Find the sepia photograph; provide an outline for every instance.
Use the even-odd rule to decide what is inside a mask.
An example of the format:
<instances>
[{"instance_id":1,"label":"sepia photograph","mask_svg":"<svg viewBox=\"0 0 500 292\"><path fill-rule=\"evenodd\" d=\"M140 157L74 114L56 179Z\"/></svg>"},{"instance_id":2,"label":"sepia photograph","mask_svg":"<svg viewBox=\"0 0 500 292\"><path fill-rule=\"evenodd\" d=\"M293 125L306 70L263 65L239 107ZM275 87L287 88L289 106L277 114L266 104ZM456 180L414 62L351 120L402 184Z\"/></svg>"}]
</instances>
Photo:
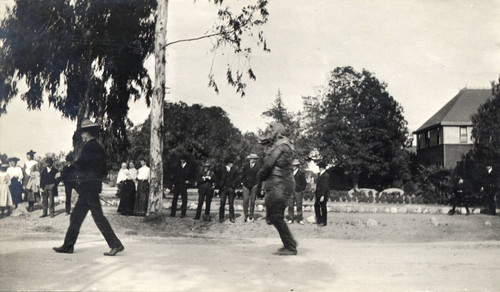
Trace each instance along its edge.
<instances>
[{"instance_id":1,"label":"sepia photograph","mask_svg":"<svg viewBox=\"0 0 500 292\"><path fill-rule=\"evenodd\" d=\"M500 0L403 0L0 0L0 291L146 291L213 292L232 291L299 292L338 291L411 292L500 291L500 53Z\"/></svg>"}]
</instances>

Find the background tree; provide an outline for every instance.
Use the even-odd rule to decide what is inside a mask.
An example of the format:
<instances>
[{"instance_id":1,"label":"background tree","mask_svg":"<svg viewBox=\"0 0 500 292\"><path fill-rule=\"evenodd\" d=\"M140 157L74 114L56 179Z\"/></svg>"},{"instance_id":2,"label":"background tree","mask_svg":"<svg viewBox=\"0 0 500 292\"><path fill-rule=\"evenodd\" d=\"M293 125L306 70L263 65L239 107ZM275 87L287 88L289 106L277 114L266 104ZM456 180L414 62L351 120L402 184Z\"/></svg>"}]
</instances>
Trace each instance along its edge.
<instances>
[{"instance_id":1,"label":"background tree","mask_svg":"<svg viewBox=\"0 0 500 292\"><path fill-rule=\"evenodd\" d=\"M334 165L343 169L351 176L354 187L358 187L358 179L363 173L369 176L375 175L392 179L401 178L408 172L404 164L406 154L404 148L409 145L407 123L403 116L403 109L386 90L386 84L379 81L368 71L357 72L351 67L338 67L330 73L330 79L327 86L315 96L304 98L306 129L306 136L313 148L317 149L321 158L326 162Z\"/></svg>"},{"instance_id":2,"label":"background tree","mask_svg":"<svg viewBox=\"0 0 500 292\"><path fill-rule=\"evenodd\" d=\"M500 77L498 83L492 82L492 92L493 98L489 100L478 108L478 112L471 117L473 129L472 131L472 135L474 142L474 157L477 162L483 165L493 163L495 167L500 167Z\"/></svg>"},{"instance_id":3,"label":"background tree","mask_svg":"<svg viewBox=\"0 0 500 292\"><path fill-rule=\"evenodd\" d=\"M8 17L3 20L0 27L2 42L0 50L0 101L3 106L0 113L5 112L7 103L18 94L18 83L24 80L28 87L28 91L20 96L25 101L29 110L39 109L45 101L61 112L64 117L76 120L78 129L83 119L91 117L97 118L110 133L117 138L116 143L121 144L126 143L126 132L128 105L130 99L138 100L145 95L147 104L151 95L151 81L144 66L144 60L152 53L154 20L150 17L156 6L156 0L103 1L97 0L56 0L50 1L20 0L7 12ZM79 137L75 136L74 146L77 146Z\"/></svg>"},{"instance_id":4,"label":"background tree","mask_svg":"<svg viewBox=\"0 0 500 292\"><path fill-rule=\"evenodd\" d=\"M192 164L198 165L203 161L210 161L213 165L223 163L226 158L230 158L240 161L245 159L249 152L255 149L251 144L257 142L254 134L246 134L244 139L239 130L232 124L224 110L219 107L206 107L196 104L189 106L184 102L174 103L167 102L164 107L164 120L165 128L163 138L164 149L162 158L164 171L165 186L169 187L171 183L171 177L181 155L187 155ZM129 134L131 142L130 159L136 160L140 157L148 157L149 151L150 121L149 117L144 124L136 126L129 130ZM193 171L198 170L194 167Z\"/></svg>"}]
</instances>

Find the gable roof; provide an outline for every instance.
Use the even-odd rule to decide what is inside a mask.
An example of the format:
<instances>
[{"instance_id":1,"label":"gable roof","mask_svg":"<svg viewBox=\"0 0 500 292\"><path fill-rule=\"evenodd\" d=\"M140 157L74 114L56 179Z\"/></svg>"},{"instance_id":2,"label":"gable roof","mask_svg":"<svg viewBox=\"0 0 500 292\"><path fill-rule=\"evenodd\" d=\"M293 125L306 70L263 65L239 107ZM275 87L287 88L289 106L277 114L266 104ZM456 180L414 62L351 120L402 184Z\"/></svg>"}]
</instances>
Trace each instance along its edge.
<instances>
[{"instance_id":1,"label":"gable roof","mask_svg":"<svg viewBox=\"0 0 500 292\"><path fill-rule=\"evenodd\" d=\"M457 125L464 126L472 125L471 116L476 113L480 105L484 104L489 99L493 97L491 89L461 89L457 95L446 104L435 114L414 132L416 133L435 126Z\"/></svg>"}]
</instances>

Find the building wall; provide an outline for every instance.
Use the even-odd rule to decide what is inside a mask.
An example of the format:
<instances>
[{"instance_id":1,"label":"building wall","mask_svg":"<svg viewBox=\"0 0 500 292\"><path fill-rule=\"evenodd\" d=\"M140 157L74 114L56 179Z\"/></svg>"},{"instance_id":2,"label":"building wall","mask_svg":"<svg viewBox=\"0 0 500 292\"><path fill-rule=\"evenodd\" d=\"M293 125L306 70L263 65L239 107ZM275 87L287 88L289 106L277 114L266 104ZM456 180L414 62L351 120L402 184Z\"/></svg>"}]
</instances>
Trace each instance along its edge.
<instances>
[{"instance_id":1,"label":"building wall","mask_svg":"<svg viewBox=\"0 0 500 292\"><path fill-rule=\"evenodd\" d=\"M453 169L457 166L457 162L461 161L463 157L463 155L467 153L472 147L472 144L455 144L453 145L444 145L444 167L451 169Z\"/></svg>"},{"instance_id":2,"label":"building wall","mask_svg":"<svg viewBox=\"0 0 500 292\"><path fill-rule=\"evenodd\" d=\"M435 165L441 165L441 167L444 163L444 149L443 145L437 145L439 146L430 147L423 149L418 149L417 152L417 163L418 165L422 165L427 167Z\"/></svg>"},{"instance_id":3,"label":"building wall","mask_svg":"<svg viewBox=\"0 0 500 292\"><path fill-rule=\"evenodd\" d=\"M471 133L472 131L472 127L468 126L463 126L466 130L466 136L467 134L466 142L462 141L461 142L460 128L462 127L456 126L443 126L442 133L443 131L443 143L446 144L472 144L472 137Z\"/></svg>"}]
</instances>

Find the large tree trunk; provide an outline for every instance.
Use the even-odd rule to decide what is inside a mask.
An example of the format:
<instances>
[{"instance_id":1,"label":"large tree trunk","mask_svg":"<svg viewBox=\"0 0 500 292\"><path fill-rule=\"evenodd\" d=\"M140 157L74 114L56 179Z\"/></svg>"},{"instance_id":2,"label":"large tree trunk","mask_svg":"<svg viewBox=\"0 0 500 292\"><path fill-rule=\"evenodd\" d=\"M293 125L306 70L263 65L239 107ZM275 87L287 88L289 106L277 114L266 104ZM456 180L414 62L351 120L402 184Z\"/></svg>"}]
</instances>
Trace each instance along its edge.
<instances>
[{"instance_id":1,"label":"large tree trunk","mask_svg":"<svg viewBox=\"0 0 500 292\"><path fill-rule=\"evenodd\" d=\"M151 129L150 152L150 166L151 171L150 188L148 211L148 215L161 211L163 194L163 165L162 161L163 147L163 133L164 129L163 108L163 104L166 88L166 77L165 73L166 63L166 44L168 5L168 0L158 0L155 34L155 80L153 97L151 103Z\"/></svg>"}]
</instances>

